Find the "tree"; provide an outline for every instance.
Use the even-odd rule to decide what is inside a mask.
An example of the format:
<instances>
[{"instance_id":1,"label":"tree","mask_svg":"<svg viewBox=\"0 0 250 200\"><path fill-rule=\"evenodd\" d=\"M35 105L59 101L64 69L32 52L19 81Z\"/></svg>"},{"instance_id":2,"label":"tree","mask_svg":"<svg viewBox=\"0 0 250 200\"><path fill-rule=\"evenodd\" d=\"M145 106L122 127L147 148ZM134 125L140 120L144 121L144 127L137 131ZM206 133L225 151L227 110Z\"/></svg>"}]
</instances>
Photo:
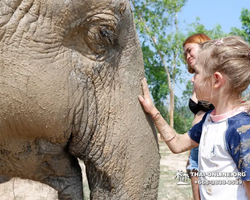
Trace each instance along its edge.
<instances>
[{"instance_id":1,"label":"tree","mask_svg":"<svg viewBox=\"0 0 250 200\"><path fill-rule=\"evenodd\" d=\"M242 37L249 43L250 43L250 11L248 9L244 9L243 7L240 18L242 25L242 29L234 28L236 27L231 28L231 33L229 34L238 35Z\"/></svg>"},{"instance_id":2,"label":"tree","mask_svg":"<svg viewBox=\"0 0 250 200\"><path fill-rule=\"evenodd\" d=\"M215 25L213 29L209 30L207 30L203 24L200 24L200 19L201 18L197 17L195 22L192 23L187 25L187 31L188 35L187 37L194 34L199 33L203 33L207 35L212 39L215 39L225 37L229 35L229 34L222 31L221 25Z\"/></svg>"},{"instance_id":3,"label":"tree","mask_svg":"<svg viewBox=\"0 0 250 200\"><path fill-rule=\"evenodd\" d=\"M247 9L243 8L241 14L240 18L242 25L242 29L234 28L236 27L231 28L231 34L236 35L238 35L242 37L250 44L250 11ZM243 92L243 95L247 101L248 100L250 99L250 87L248 87L246 91Z\"/></svg>"},{"instance_id":4,"label":"tree","mask_svg":"<svg viewBox=\"0 0 250 200\"><path fill-rule=\"evenodd\" d=\"M174 127L177 132L182 133L187 131L191 126L193 116L188 107L188 100L192 93L192 85L190 81L189 82L185 81L187 70L183 70L184 61L182 44L187 37L196 33L205 33L213 39L227 36L221 29L220 25L215 26L212 30L207 30L199 21L199 17L193 24L187 24L186 34L179 31L178 24L179 24L177 16L185 4L187 0L165 0L161 1L151 0L139 1L132 0L132 1L137 29L140 37L144 59L144 65L150 91L154 101L155 105L165 119L169 122L171 127ZM180 82L187 82L188 86L184 92L185 93L185 98L178 98L174 95L175 89L175 84Z\"/></svg>"},{"instance_id":5,"label":"tree","mask_svg":"<svg viewBox=\"0 0 250 200\"><path fill-rule=\"evenodd\" d=\"M174 117L175 97L174 93L176 80L181 73L181 69L180 69L182 57L182 44L181 42L184 35L178 31L178 25L177 14L185 4L187 0L165 0L159 1L153 0L139 1L132 0L132 4L134 9L136 25L141 39L144 58L146 77L150 86L150 90L156 106L162 113L169 113L169 123L172 128L174 125ZM164 108L164 101L168 100L168 112Z\"/></svg>"}]
</instances>

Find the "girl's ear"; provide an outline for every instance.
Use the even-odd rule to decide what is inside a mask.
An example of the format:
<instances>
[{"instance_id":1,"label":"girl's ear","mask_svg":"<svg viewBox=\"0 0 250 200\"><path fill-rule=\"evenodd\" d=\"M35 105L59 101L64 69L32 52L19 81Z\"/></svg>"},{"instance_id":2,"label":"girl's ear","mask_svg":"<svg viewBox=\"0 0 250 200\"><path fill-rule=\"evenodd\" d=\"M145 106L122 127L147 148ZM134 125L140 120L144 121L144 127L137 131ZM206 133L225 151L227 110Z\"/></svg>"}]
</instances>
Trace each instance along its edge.
<instances>
[{"instance_id":1,"label":"girl's ear","mask_svg":"<svg viewBox=\"0 0 250 200\"><path fill-rule=\"evenodd\" d=\"M214 80L213 88L216 89L220 88L220 87L224 86L226 81L225 78L222 73L218 72L215 72L213 76Z\"/></svg>"}]
</instances>

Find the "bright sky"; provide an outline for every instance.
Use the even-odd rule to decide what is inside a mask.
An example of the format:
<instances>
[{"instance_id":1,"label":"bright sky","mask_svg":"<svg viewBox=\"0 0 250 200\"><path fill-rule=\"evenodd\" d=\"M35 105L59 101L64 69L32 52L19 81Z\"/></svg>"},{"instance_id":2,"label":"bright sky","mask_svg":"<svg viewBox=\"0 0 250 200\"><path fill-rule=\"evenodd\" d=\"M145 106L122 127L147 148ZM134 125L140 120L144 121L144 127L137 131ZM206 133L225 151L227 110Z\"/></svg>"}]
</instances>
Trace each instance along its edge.
<instances>
[{"instance_id":1,"label":"bright sky","mask_svg":"<svg viewBox=\"0 0 250 200\"><path fill-rule=\"evenodd\" d=\"M183 10L179 15L179 21L186 21L187 23L191 23L195 21L196 17L199 17L200 19L201 24L204 24L207 29L212 29L215 25L220 24L222 27L223 31L228 32L229 32L231 27L234 27L241 28L240 16L242 9L242 8L246 8L250 10L250 4L249 0L188 0L187 3L183 9Z\"/></svg>"},{"instance_id":2,"label":"bright sky","mask_svg":"<svg viewBox=\"0 0 250 200\"><path fill-rule=\"evenodd\" d=\"M241 28L241 24L240 17L242 9L243 8L250 10L250 0L188 0L187 3L180 14L178 16L179 22L184 23L184 22L188 24L195 22L197 16L200 18L200 23L204 25L206 29L211 30L217 25L221 25L223 31L227 33L230 32L231 27ZM178 97L182 97L182 90L185 90L185 85L179 85L180 89L176 86L175 88L176 92L175 92ZM180 29L185 27L186 26L180 25ZM192 76L187 77L191 79Z\"/></svg>"}]
</instances>

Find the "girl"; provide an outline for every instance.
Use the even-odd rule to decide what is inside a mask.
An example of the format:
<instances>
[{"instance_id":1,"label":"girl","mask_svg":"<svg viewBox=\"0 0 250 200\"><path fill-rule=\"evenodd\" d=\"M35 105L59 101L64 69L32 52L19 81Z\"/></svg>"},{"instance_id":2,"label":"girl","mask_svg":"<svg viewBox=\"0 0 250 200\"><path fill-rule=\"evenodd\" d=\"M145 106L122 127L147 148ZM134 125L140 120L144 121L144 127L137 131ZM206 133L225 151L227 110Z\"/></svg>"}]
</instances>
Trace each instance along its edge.
<instances>
[{"instance_id":1,"label":"girl","mask_svg":"<svg viewBox=\"0 0 250 200\"><path fill-rule=\"evenodd\" d=\"M193 68L195 65L198 54L197 51L199 50L199 46L198 44L211 40L208 36L202 33L198 33L190 36L184 41L183 45L185 62L187 63L188 67L188 72L190 73L194 73L194 69ZM189 157L187 164L187 172L191 180L192 189L193 193L193 199L196 200L200 200L199 189L199 185L197 184L198 178L198 176L193 175L192 177L190 173L191 172L198 172L198 146L197 148L193 148L190 152ZM207 110L208 111L214 109L213 105L203 101L198 101L196 97L196 93L193 91L192 97L189 100L189 106L190 110L194 113L194 119L192 125L192 126L199 122L201 120Z\"/></svg>"},{"instance_id":2,"label":"girl","mask_svg":"<svg viewBox=\"0 0 250 200\"><path fill-rule=\"evenodd\" d=\"M199 100L209 101L214 105L215 109L206 113L201 121L194 126L186 133L182 135L176 133L167 123L162 117L157 109L153 105L145 78L142 82L144 96L139 96L139 99L145 110L151 115L154 122L163 139L173 153L179 153L193 148L199 146L199 156L198 161L200 192L201 199L210 199L214 200L219 199L245 200L250 199L250 117L248 113L247 102L243 102L241 96L242 92L247 88L250 82L250 48L246 42L241 38L237 36L231 36L218 40L213 40L200 44L200 51L194 68L195 74L192 79L197 98Z\"/></svg>"}]
</instances>

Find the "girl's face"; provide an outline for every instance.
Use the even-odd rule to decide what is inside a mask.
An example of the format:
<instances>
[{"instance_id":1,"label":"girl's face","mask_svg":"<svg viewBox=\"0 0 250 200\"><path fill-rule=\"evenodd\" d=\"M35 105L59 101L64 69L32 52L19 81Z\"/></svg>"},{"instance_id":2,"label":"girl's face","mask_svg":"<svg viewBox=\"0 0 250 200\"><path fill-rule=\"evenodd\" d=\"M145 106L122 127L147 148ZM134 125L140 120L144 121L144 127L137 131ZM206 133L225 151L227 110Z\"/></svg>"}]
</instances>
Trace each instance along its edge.
<instances>
[{"instance_id":1,"label":"girl's face","mask_svg":"<svg viewBox=\"0 0 250 200\"><path fill-rule=\"evenodd\" d=\"M197 53L199 49L199 45L196 43L187 43L186 45L185 43L184 50L184 54L186 62L189 66L193 68L195 66L198 53Z\"/></svg>"},{"instance_id":2,"label":"girl's face","mask_svg":"<svg viewBox=\"0 0 250 200\"><path fill-rule=\"evenodd\" d=\"M193 84L194 91L198 100L210 101L211 99L211 92L212 92L211 88L210 81L204 81L204 73L202 69L202 66L198 63L193 67L194 71L194 75L191 80L191 81Z\"/></svg>"}]
</instances>

